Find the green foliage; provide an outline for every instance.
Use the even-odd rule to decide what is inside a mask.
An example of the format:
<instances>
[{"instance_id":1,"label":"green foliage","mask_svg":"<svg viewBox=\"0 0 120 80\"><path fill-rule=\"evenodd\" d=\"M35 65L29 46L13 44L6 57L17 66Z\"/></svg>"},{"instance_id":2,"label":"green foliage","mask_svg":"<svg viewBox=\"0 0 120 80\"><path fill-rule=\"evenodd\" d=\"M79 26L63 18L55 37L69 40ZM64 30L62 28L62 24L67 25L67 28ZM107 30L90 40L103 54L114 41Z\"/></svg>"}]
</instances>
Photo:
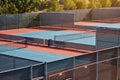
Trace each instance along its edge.
<instances>
[{"instance_id":1,"label":"green foliage","mask_svg":"<svg viewBox=\"0 0 120 80\"><path fill-rule=\"evenodd\" d=\"M64 5L58 5L55 10L56 11L60 11L64 10Z\"/></svg>"},{"instance_id":2,"label":"green foliage","mask_svg":"<svg viewBox=\"0 0 120 80\"><path fill-rule=\"evenodd\" d=\"M113 8L114 7L120 7L120 0L111 0Z\"/></svg>"},{"instance_id":3,"label":"green foliage","mask_svg":"<svg viewBox=\"0 0 120 80\"><path fill-rule=\"evenodd\" d=\"M90 0L90 3L89 8L101 8L102 6L99 0Z\"/></svg>"},{"instance_id":4,"label":"green foliage","mask_svg":"<svg viewBox=\"0 0 120 80\"><path fill-rule=\"evenodd\" d=\"M42 0L2 0L4 1L1 0L0 3L0 11L1 9L0 14L6 14L19 13L23 13L28 12L37 11L40 5L40 1Z\"/></svg>"},{"instance_id":5,"label":"green foliage","mask_svg":"<svg viewBox=\"0 0 120 80\"><path fill-rule=\"evenodd\" d=\"M117 6L120 7L120 1L118 1Z\"/></svg>"},{"instance_id":6,"label":"green foliage","mask_svg":"<svg viewBox=\"0 0 120 80\"><path fill-rule=\"evenodd\" d=\"M72 0L65 0L64 3L64 9L67 10L72 10L77 8L75 2Z\"/></svg>"},{"instance_id":7,"label":"green foliage","mask_svg":"<svg viewBox=\"0 0 120 80\"><path fill-rule=\"evenodd\" d=\"M41 10L43 10L47 8L48 1L46 0L41 0L39 8Z\"/></svg>"},{"instance_id":8,"label":"green foliage","mask_svg":"<svg viewBox=\"0 0 120 80\"><path fill-rule=\"evenodd\" d=\"M112 3L111 6L116 7L118 3L119 0L111 0Z\"/></svg>"},{"instance_id":9,"label":"green foliage","mask_svg":"<svg viewBox=\"0 0 120 80\"><path fill-rule=\"evenodd\" d=\"M26 12L37 11L40 4L40 0L18 0L14 2L16 6L18 9L18 13L22 13Z\"/></svg>"},{"instance_id":10,"label":"green foliage","mask_svg":"<svg viewBox=\"0 0 120 80\"><path fill-rule=\"evenodd\" d=\"M9 9L8 13L10 13L14 14L18 12L18 8L17 10L16 5L11 2L9 4L8 11Z\"/></svg>"},{"instance_id":11,"label":"green foliage","mask_svg":"<svg viewBox=\"0 0 120 80\"><path fill-rule=\"evenodd\" d=\"M74 0L75 3L77 7L77 9L87 9L89 6L89 0Z\"/></svg>"},{"instance_id":12,"label":"green foliage","mask_svg":"<svg viewBox=\"0 0 120 80\"><path fill-rule=\"evenodd\" d=\"M111 7L112 3L111 0L100 0L102 7Z\"/></svg>"},{"instance_id":13,"label":"green foliage","mask_svg":"<svg viewBox=\"0 0 120 80\"><path fill-rule=\"evenodd\" d=\"M68 10L81 9L96 8L112 7L120 7L120 0L0 0L0 14L8 14L23 13L37 11L39 10L44 11L55 11Z\"/></svg>"},{"instance_id":14,"label":"green foliage","mask_svg":"<svg viewBox=\"0 0 120 80\"><path fill-rule=\"evenodd\" d=\"M47 3L48 12L49 11L56 11L63 10L63 8L60 4L59 6L59 1L57 0L49 0Z\"/></svg>"}]
</instances>

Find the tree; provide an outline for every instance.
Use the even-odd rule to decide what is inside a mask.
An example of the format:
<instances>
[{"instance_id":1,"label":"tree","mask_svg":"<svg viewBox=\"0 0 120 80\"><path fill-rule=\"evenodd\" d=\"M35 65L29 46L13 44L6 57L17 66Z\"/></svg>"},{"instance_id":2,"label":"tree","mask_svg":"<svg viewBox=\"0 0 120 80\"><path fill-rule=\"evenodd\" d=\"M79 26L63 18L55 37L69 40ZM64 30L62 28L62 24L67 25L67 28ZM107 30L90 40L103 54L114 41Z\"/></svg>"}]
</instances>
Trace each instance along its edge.
<instances>
[{"instance_id":1,"label":"tree","mask_svg":"<svg viewBox=\"0 0 120 80\"><path fill-rule=\"evenodd\" d=\"M111 0L112 5L110 6L115 7L120 7L120 0Z\"/></svg>"},{"instance_id":2,"label":"tree","mask_svg":"<svg viewBox=\"0 0 120 80\"><path fill-rule=\"evenodd\" d=\"M111 0L111 4L112 2L111 6L113 7L117 7L118 1L120 0Z\"/></svg>"},{"instance_id":3,"label":"tree","mask_svg":"<svg viewBox=\"0 0 120 80\"><path fill-rule=\"evenodd\" d=\"M16 13L22 13L36 11L40 10L49 11L53 11L68 10L81 9L94 8L109 7L120 7L120 0L0 0L0 14L7 14L11 13L9 14Z\"/></svg>"},{"instance_id":4,"label":"tree","mask_svg":"<svg viewBox=\"0 0 120 80\"><path fill-rule=\"evenodd\" d=\"M90 0L90 3L89 8L101 8L102 6L99 0Z\"/></svg>"},{"instance_id":5,"label":"tree","mask_svg":"<svg viewBox=\"0 0 120 80\"><path fill-rule=\"evenodd\" d=\"M59 3L63 5L65 1L66 0L59 0Z\"/></svg>"},{"instance_id":6,"label":"tree","mask_svg":"<svg viewBox=\"0 0 120 80\"><path fill-rule=\"evenodd\" d=\"M43 10L47 8L48 1L46 0L41 0L39 7L40 10Z\"/></svg>"},{"instance_id":7,"label":"tree","mask_svg":"<svg viewBox=\"0 0 120 80\"><path fill-rule=\"evenodd\" d=\"M0 4L0 14L4 13L3 12L3 9Z\"/></svg>"},{"instance_id":8,"label":"tree","mask_svg":"<svg viewBox=\"0 0 120 80\"><path fill-rule=\"evenodd\" d=\"M64 9L67 10L72 10L77 8L76 5L73 0L65 0L64 3Z\"/></svg>"},{"instance_id":9,"label":"tree","mask_svg":"<svg viewBox=\"0 0 120 80\"><path fill-rule=\"evenodd\" d=\"M49 0L47 3L48 12L49 11L58 11L63 9L61 5L60 5L58 0Z\"/></svg>"},{"instance_id":10,"label":"tree","mask_svg":"<svg viewBox=\"0 0 120 80\"><path fill-rule=\"evenodd\" d=\"M87 9L89 6L89 0L74 0L75 3L77 7L77 9Z\"/></svg>"},{"instance_id":11,"label":"tree","mask_svg":"<svg viewBox=\"0 0 120 80\"><path fill-rule=\"evenodd\" d=\"M9 4L8 10L9 10L8 14L9 13L13 14L18 13L18 8L17 10L16 5L11 2Z\"/></svg>"},{"instance_id":12,"label":"tree","mask_svg":"<svg viewBox=\"0 0 120 80\"><path fill-rule=\"evenodd\" d=\"M100 0L102 7L111 7L111 4L112 6L111 0Z\"/></svg>"},{"instance_id":13,"label":"tree","mask_svg":"<svg viewBox=\"0 0 120 80\"><path fill-rule=\"evenodd\" d=\"M120 7L120 1L118 1L117 4L118 7Z\"/></svg>"},{"instance_id":14,"label":"tree","mask_svg":"<svg viewBox=\"0 0 120 80\"><path fill-rule=\"evenodd\" d=\"M0 3L0 13L3 14L16 13L22 13L36 11L38 10L40 3L41 0L1 0Z\"/></svg>"},{"instance_id":15,"label":"tree","mask_svg":"<svg viewBox=\"0 0 120 80\"><path fill-rule=\"evenodd\" d=\"M19 13L29 12L33 11L37 11L39 7L40 3L41 0L18 0L14 1L14 2L19 11Z\"/></svg>"}]
</instances>

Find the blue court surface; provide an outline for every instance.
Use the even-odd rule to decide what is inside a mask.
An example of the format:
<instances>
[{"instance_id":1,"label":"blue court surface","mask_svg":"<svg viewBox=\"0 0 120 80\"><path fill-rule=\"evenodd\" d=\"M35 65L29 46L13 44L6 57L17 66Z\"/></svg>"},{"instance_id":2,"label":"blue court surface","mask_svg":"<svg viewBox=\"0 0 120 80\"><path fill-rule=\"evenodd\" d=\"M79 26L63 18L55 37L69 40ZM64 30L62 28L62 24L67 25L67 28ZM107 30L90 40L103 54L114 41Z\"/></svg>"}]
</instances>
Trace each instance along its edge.
<instances>
[{"instance_id":1,"label":"blue court surface","mask_svg":"<svg viewBox=\"0 0 120 80\"><path fill-rule=\"evenodd\" d=\"M69 32L63 31L51 30L47 30L45 31L32 32L28 33L16 34L14 35L19 36L26 37L35 38L46 39L50 39L54 40L54 36L57 35L61 35L74 34L78 32ZM96 36L94 33L92 37L83 38L74 40L65 41L65 42L69 42L81 44L90 45L95 46L96 44ZM90 35L92 34L88 34L86 35ZM66 38L66 37L65 36L65 38Z\"/></svg>"},{"instance_id":2,"label":"blue court surface","mask_svg":"<svg viewBox=\"0 0 120 80\"><path fill-rule=\"evenodd\" d=\"M104 23L99 23L95 24L88 25L88 26L97 28L101 27L99 28L111 28L116 29L120 29L120 24L116 24Z\"/></svg>"},{"instance_id":3,"label":"blue court surface","mask_svg":"<svg viewBox=\"0 0 120 80\"><path fill-rule=\"evenodd\" d=\"M5 45L0 45L0 52L6 52L4 51L14 50L15 48L14 47L6 46L7 45L3 46Z\"/></svg>"},{"instance_id":4,"label":"blue court surface","mask_svg":"<svg viewBox=\"0 0 120 80\"><path fill-rule=\"evenodd\" d=\"M45 52L36 51L32 50L22 49L18 49L10 50L9 48L9 51L6 51L2 52L2 50L0 54L2 54L16 57L27 59L36 61L41 62L50 62L63 59L68 58L69 58L69 56L59 55L61 54L56 54ZM5 48L5 47L4 46L4 48ZM7 46L7 48L8 48L8 47Z\"/></svg>"},{"instance_id":5,"label":"blue court surface","mask_svg":"<svg viewBox=\"0 0 120 80\"><path fill-rule=\"evenodd\" d=\"M54 40L54 35L58 35L71 34L76 33L74 32L67 32L63 31L51 30L48 30L44 31L32 32L20 34L15 34L15 35L24 37L37 38L46 39L50 39Z\"/></svg>"}]
</instances>

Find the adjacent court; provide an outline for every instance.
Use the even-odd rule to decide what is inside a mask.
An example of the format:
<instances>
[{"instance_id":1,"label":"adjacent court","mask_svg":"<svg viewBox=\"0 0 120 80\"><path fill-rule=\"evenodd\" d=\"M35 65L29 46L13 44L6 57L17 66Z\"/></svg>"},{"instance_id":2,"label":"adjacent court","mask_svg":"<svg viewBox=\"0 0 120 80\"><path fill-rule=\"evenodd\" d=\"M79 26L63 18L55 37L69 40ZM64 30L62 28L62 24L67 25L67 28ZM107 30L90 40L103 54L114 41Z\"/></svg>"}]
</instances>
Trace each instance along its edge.
<instances>
[{"instance_id":1,"label":"adjacent court","mask_svg":"<svg viewBox=\"0 0 120 80\"><path fill-rule=\"evenodd\" d=\"M62 31L56 30L48 30L44 31L32 32L27 33L17 34L14 35L25 37L35 38L46 39L48 40L49 39L60 41L68 42L80 44L92 45L95 46L96 44L96 40L95 39L96 35L94 34L85 33L71 32Z\"/></svg>"},{"instance_id":2,"label":"adjacent court","mask_svg":"<svg viewBox=\"0 0 120 80\"><path fill-rule=\"evenodd\" d=\"M110 28L113 29L111 28L116 29L120 29L120 24L116 24L106 23L95 23L97 24L92 24L88 26L99 28Z\"/></svg>"}]
</instances>

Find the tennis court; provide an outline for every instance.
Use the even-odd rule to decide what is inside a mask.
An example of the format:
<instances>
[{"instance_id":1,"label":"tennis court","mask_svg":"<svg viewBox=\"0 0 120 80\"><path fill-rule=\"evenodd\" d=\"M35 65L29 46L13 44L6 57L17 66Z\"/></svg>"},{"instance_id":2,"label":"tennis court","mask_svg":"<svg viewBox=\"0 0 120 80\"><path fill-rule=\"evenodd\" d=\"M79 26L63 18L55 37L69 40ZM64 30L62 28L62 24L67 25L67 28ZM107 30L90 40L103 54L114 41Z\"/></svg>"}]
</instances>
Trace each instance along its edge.
<instances>
[{"instance_id":1,"label":"tennis court","mask_svg":"<svg viewBox=\"0 0 120 80\"><path fill-rule=\"evenodd\" d=\"M120 28L120 24L118 23L113 23L115 24L111 23L105 23L95 22L97 23L93 22L90 23L86 22L78 22L77 24L76 22L76 26L75 24L76 28L82 29L86 29L90 30L88 29L92 30L90 29L95 30L98 28L111 28L112 30L112 28L116 29L114 28L119 29ZM87 24L86 25L86 23L87 23Z\"/></svg>"},{"instance_id":2,"label":"tennis court","mask_svg":"<svg viewBox=\"0 0 120 80\"><path fill-rule=\"evenodd\" d=\"M103 28L110 28L113 29L111 28L116 29L120 29L120 24L116 24L104 23L96 23L98 24L93 24L89 25L90 27Z\"/></svg>"},{"instance_id":3,"label":"tennis court","mask_svg":"<svg viewBox=\"0 0 120 80\"><path fill-rule=\"evenodd\" d=\"M75 22L74 25L75 23L75 28L82 29L95 29L99 27L113 28L117 28L118 29L120 25L120 17L115 17L117 18L113 18L101 19L97 20L85 21Z\"/></svg>"},{"instance_id":4,"label":"tennis court","mask_svg":"<svg viewBox=\"0 0 120 80\"><path fill-rule=\"evenodd\" d=\"M49 52L45 52L38 50L40 51L36 50L31 50L26 47L28 47L26 43L25 44L25 40L21 40L12 42L1 41L0 44L1 42L0 49L0 61L3 61L1 62L0 63L0 71L4 71L17 68L23 67L36 64L41 63L51 62L64 59L71 57L72 56L66 56L68 55L53 53ZM33 46L32 48L34 48ZM12 58L13 57L15 58Z\"/></svg>"},{"instance_id":5,"label":"tennis court","mask_svg":"<svg viewBox=\"0 0 120 80\"><path fill-rule=\"evenodd\" d=\"M115 17L117 18L110 18L98 20L93 20L90 22L99 23L109 23L116 24L120 24L120 17Z\"/></svg>"},{"instance_id":6,"label":"tennis court","mask_svg":"<svg viewBox=\"0 0 120 80\"><path fill-rule=\"evenodd\" d=\"M76 25L83 26L94 24L97 23L101 23L99 22L87 21L79 21L81 22L77 22L73 23Z\"/></svg>"},{"instance_id":7,"label":"tennis court","mask_svg":"<svg viewBox=\"0 0 120 80\"><path fill-rule=\"evenodd\" d=\"M29 33L15 34L14 35L23 37L36 38L44 39L47 40L45 39L49 40L49 39L57 41L71 42L72 43L82 44L95 46L96 44L95 34L84 33L72 32L63 31L53 30L47 30L45 31L31 32Z\"/></svg>"},{"instance_id":8,"label":"tennis court","mask_svg":"<svg viewBox=\"0 0 120 80\"><path fill-rule=\"evenodd\" d=\"M70 55L68 50L68 52L63 50L64 51L60 50L58 51L54 49L52 51L52 49L47 50L47 48L43 48L34 46L31 46L27 44L25 39L17 39L13 41L14 40L9 41L11 40L2 40L1 38L0 43L0 57L2 62L0 62L1 66L0 67L0 71L4 71L13 69L22 67L32 65L39 63L52 62L65 59L68 58L70 58L72 56L80 55L80 51L79 54L75 52L72 55L72 51L69 52L71 52ZM46 50L41 50L44 49ZM62 54L63 53L65 54ZM75 53L77 54L74 54ZM68 55L65 55L66 54ZM12 58L13 57L15 58Z\"/></svg>"},{"instance_id":9,"label":"tennis court","mask_svg":"<svg viewBox=\"0 0 120 80\"><path fill-rule=\"evenodd\" d=\"M1 44L0 47L0 54L2 54L11 56L18 57L26 59L28 59L40 62L49 62L59 60L70 57L70 56L61 55L59 54L55 54L47 52L38 51L32 50L28 50L27 48L27 44L25 44L24 40L19 40L21 41L11 42L6 42L5 44Z\"/></svg>"}]
</instances>

